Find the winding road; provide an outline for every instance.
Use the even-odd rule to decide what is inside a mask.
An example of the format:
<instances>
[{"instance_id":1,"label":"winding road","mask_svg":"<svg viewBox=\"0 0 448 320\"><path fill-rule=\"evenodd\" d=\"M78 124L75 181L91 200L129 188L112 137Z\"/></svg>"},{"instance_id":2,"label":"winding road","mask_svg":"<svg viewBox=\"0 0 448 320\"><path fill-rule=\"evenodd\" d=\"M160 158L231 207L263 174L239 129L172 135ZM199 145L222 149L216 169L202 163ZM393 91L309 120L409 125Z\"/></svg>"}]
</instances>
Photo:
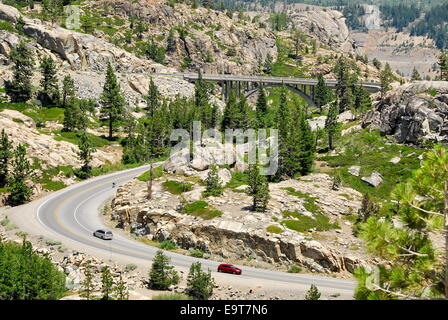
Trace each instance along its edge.
<instances>
[{"instance_id":1,"label":"winding road","mask_svg":"<svg viewBox=\"0 0 448 320\"><path fill-rule=\"evenodd\" d=\"M112 186L112 182L116 183L117 187L129 181L149 169L149 165L114 173L89 180L58 191L43 198L22 206L9 209L6 213L21 229L35 235L42 235L48 238L62 241L64 246L124 265L130 263L148 266L158 249L130 238L116 231L112 241L106 241L93 237L93 231L100 228L105 227L100 217L100 210L105 201L114 195L115 190ZM220 277L221 282L225 282L227 278L233 282L237 276L242 282L244 279L256 284L265 281L270 281L276 284L292 286L297 285L306 286L315 285L333 292L343 292L347 296L353 293L355 286L353 281L343 280L312 275L283 273L248 267L243 267L243 274L239 276L215 273L219 262L195 258L171 252L166 252L174 266L187 271L191 263L200 260L204 268L210 268L216 276Z\"/></svg>"}]
</instances>

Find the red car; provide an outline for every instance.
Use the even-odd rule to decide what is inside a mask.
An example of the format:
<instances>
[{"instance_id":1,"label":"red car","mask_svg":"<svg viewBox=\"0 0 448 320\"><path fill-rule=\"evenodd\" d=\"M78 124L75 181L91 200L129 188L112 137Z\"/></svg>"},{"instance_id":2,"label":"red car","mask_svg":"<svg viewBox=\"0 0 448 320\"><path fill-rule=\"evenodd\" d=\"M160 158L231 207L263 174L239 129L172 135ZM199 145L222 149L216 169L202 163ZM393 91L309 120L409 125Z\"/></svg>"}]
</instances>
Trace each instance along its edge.
<instances>
[{"instance_id":1,"label":"red car","mask_svg":"<svg viewBox=\"0 0 448 320\"><path fill-rule=\"evenodd\" d=\"M241 275L242 272L243 271L235 266L228 264L220 264L217 269L218 272L221 272L234 274Z\"/></svg>"}]
</instances>

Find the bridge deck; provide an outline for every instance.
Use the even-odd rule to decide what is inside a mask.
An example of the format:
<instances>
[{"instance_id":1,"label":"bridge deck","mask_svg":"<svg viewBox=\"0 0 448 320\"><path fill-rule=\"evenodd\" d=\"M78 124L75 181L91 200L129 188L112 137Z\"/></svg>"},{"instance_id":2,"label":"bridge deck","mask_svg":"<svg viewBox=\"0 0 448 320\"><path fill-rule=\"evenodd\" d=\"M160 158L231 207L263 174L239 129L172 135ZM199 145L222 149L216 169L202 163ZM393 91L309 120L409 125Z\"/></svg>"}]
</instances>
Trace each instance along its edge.
<instances>
[{"instance_id":1,"label":"bridge deck","mask_svg":"<svg viewBox=\"0 0 448 320\"><path fill-rule=\"evenodd\" d=\"M247 76L223 74L203 74L202 79L206 81L211 81L216 82L227 81L244 82L272 84L299 85L306 85L313 86L317 85L318 80L316 79L301 78L281 77L257 76ZM197 73L158 73L155 75L181 77L185 80L198 80L199 76ZM380 83L368 82L364 82L359 84L370 92L374 93L380 91L381 87ZM337 80L326 80L327 86L331 88L336 88Z\"/></svg>"}]
</instances>

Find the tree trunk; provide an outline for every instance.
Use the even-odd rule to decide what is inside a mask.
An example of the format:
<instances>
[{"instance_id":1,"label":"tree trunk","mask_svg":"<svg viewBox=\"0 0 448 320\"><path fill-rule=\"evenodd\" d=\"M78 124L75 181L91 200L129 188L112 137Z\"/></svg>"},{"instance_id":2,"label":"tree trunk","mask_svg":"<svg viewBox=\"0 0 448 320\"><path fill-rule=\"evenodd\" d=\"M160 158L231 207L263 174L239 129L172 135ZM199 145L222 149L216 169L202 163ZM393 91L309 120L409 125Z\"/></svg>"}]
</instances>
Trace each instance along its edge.
<instances>
[{"instance_id":1,"label":"tree trunk","mask_svg":"<svg viewBox=\"0 0 448 320\"><path fill-rule=\"evenodd\" d=\"M153 169L151 164L150 171L150 178L148 182L147 180L147 198L148 200L152 199L152 192L153 176Z\"/></svg>"},{"instance_id":2,"label":"tree trunk","mask_svg":"<svg viewBox=\"0 0 448 320\"><path fill-rule=\"evenodd\" d=\"M111 114L109 116L109 140L112 140L113 130L113 118Z\"/></svg>"},{"instance_id":3,"label":"tree trunk","mask_svg":"<svg viewBox=\"0 0 448 320\"><path fill-rule=\"evenodd\" d=\"M444 189L445 195L444 212L444 216L445 222L444 220L445 241L445 275L444 279L445 285L445 298L448 299L448 181L445 181L445 191Z\"/></svg>"}]
</instances>

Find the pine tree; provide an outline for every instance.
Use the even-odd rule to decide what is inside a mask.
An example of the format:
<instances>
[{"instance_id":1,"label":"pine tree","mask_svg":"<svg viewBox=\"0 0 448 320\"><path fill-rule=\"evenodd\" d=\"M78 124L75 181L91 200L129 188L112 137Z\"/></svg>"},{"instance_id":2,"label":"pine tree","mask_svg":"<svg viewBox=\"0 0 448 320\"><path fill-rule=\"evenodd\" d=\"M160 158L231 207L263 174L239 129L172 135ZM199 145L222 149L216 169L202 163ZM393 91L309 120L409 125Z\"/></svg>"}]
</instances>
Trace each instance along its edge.
<instances>
[{"instance_id":1,"label":"pine tree","mask_svg":"<svg viewBox=\"0 0 448 320\"><path fill-rule=\"evenodd\" d=\"M239 128L243 130L247 130L250 126L250 108L247 102L247 100L243 93L242 95L241 93L238 103L237 108L238 109L235 116L236 128Z\"/></svg>"},{"instance_id":2,"label":"pine tree","mask_svg":"<svg viewBox=\"0 0 448 320\"><path fill-rule=\"evenodd\" d=\"M27 152L25 145L18 145L18 147L14 150L13 154L12 167L13 168L10 181L8 190L10 193L8 200L9 203L13 205L19 205L25 203L29 200L33 193L32 188L27 185L27 180L31 178L34 172L29 161L26 157Z\"/></svg>"},{"instance_id":3,"label":"pine tree","mask_svg":"<svg viewBox=\"0 0 448 320\"><path fill-rule=\"evenodd\" d=\"M337 78L336 92L339 98L339 113L349 110L352 102L352 97L350 88L352 85L352 79L349 72L349 67L347 59L345 57L341 56L338 61L335 70Z\"/></svg>"},{"instance_id":4,"label":"pine tree","mask_svg":"<svg viewBox=\"0 0 448 320\"><path fill-rule=\"evenodd\" d=\"M267 128L268 126L268 109L266 95L264 88L261 86L259 90L258 97L256 104L256 129Z\"/></svg>"},{"instance_id":5,"label":"pine tree","mask_svg":"<svg viewBox=\"0 0 448 320\"><path fill-rule=\"evenodd\" d=\"M80 108L79 102L74 99L70 99L67 103L64 110L63 131L72 132L78 130L85 130L87 127L87 123L88 121L87 116L84 111Z\"/></svg>"},{"instance_id":6,"label":"pine tree","mask_svg":"<svg viewBox=\"0 0 448 320\"><path fill-rule=\"evenodd\" d=\"M97 151L96 150L86 133L85 131L81 131L79 135L79 141L78 146L79 150L78 155L79 159L83 162L83 165L81 169L85 174L88 177L91 171L91 168L90 163L92 159L92 154Z\"/></svg>"},{"instance_id":7,"label":"pine tree","mask_svg":"<svg viewBox=\"0 0 448 320\"><path fill-rule=\"evenodd\" d=\"M276 179L281 179L285 176L289 176L290 172L287 168L287 159L289 155L289 148L291 124L292 121L291 116L290 108L287 102L286 92L286 88L283 86L280 93L280 102L279 106L276 111L276 121L278 132L278 169L276 173Z\"/></svg>"},{"instance_id":8,"label":"pine tree","mask_svg":"<svg viewBox=\"0 0 448 320\"><path fill-rule=\"evenodd\" d=\"M267 180L265 176L261 175L259 167L257 162L257 164L249 164L248 183L248 187L246 193L253 198L253 210L255 211L262 212L266 211L270 196L269 193L269 185Z\"/></svg>"},{"instance_id":9,"label":"pine tree","mask_svg":"<svg viewBox=\"0 0 448 320\"><path fill-rule=\"evenodd\" d=\"M0 188L6 187L8 183L9 173L9 165L13 155L12 144L7 133L6 132L3 128L1 133L0 140Z\"/></svg>"},{"instance_id":10,"label":"pine tree","mask_svg":"<svg viewBox=\"0 0 448 320\"><path fill-rule=\"evenodd\" d=\"M392 195L397 205L388 212L386 219L379 215L373 215L367 218L366 222L359 225L359 236L365 240L369 251L375 254L388 263L378 265L377 272L372 274L363 268L356 269L355 275L358 281L358 286L355 292L355 299L395 299L448 298L448 150L444 146L436 145L433 150L426 153L421 168L415 170L409 180L397 186ZM433 242L431 234L440 234L446 239L442 253Z\"/></svg>"},{"instance_id":11,"label":"pine tree","mask_svg":"<svg viewBox=\"0 0 448 320\"><path fill-rule=\"evenodd\" d=\"M414 81L421 81L422 79L419 72L418 71L414 66L414 68L412 74L411 80Z\"/></svg>"},{"instance_id":12,"label":"pine tree","mask_svg":"<svg viewBox=\"0 0 448 320\"><path fill-rule=\"evenodd\" d=\"M338 129L337 116L338 118L338 108L336 103L332 103L330 106L325 124L325 129L327 133L328 137L328 144L329 150L333 150L334 148L334 139L337 133Z\"/></svg>"},{"instance_id":13,"label":"pine tree","mask_svg":"<svg viewBox=\"0 0 448 320\"><path fill-rule=\"evenodd\" d=\"M176 51L176 41L175 36L174 29L170 29L167 39L167 52L172 53Z\"/></svg>"},{"instance_id":14,"label":"pine tree","mask_svg":"<svg viewBox=\"0 0 448 320\"><path fill-rule=\"evenodd\" d=\"M381 96L384 97L384 96L391 88L392 76L392 72L389 64L387 62L384 69L380 74L381 92Z\"/></svg>"},{"instance_id":15,"label":"pine tree","mask_svg":"<svg viewBox=\"0 0 448 320\"><path fill-rule=\"evenodd\" d=\"M125 109L125 100L122 95L121 91L120 86L115 75L113 68L109 61L107 68L106 80L103 89L101 96L101 101L102 105L101 110L102 115L108 118L109 128L109 139L112 140L113 134L114 126L116 122L122 120Z\"/></svg>"},{"instance_id":16,"label":"pine tree","mask_svg":"<svg viewBox=\"0 0 448 320\"><path fill-rule=\"evenodd\" d=\"M440 79L443 80L447 80L448 82L448 56L445 51L442 50L440 54L438 59L438 63L440 70Z\"/></svg>"},{"instance_id":17,"label":"pine tree","mask_svg":"<svg viewBox=\"0 0 448 320\"><path fill-rule=\"evenodd\" d=\"M116 285L113 289L114 293L114 298L117 300L128 300L129 298L129 294L127 286L125 282L123 280L122 275L120 272L119 279Z\"/></svg>"},{"instance_id":18,"label":"pine tree","mask_svg":"<svg viewBox=\"0 0 448 320\"><path fill-rule=\"evenodd\" d=\"M109 300L112 298L114 282L109 268L107 265L106 267L104 267L101 273L101 282L102 286L101 288L102 300Z\"/></svg>"},{"instance_id":19,"label":"pine tree","mask_svg":"<svg viewBox=\"0 0 448 320\"><path fill-rule=\"evenodd\" d=\"M210 270L207 272L202 271L202 267L200 262L196 262L191 265L187 280L187 290L189 295L195 299L200 300L207 300L213 294L213 290L215 285L214 279L212 278Z\"/></svg>"},{"instance_id":20,"label":"pine tree","mask_svg":"<svg viewBox=\"0 0 448 320\"><path fill-rule=\"evenodd\" d=\"M90 261L87 261L89 262L85 265L84 274L84 279L81 285L80 296L81 297L90 300L93 292L94 292L93 275L92 268L93 268Z\"/></svg>"},{"instance_id":21,"label":"pine tree","mask_svg":"<svg viewBox=\"0 0 448 320\"><path fill-rule=\"evenodd\" d=\"M151 119L157 111L158 111L160 103L160 94L156 85L151 77L149 86L148 95L146 98L147 104L147 114L148 114Z\"/></svg>"},{"instance_id":22,"label":"pine tree","mask_svg":"<svg viewBox=\"0 0 448 320\"><path fill-rule=\"evenodd\" d=\"M42 78L40 83L42 88L38 95L39 100L41 101L44 106L51 106L55 105L59 103L60 95L57 76L56 77L57 71L54 62L51 57L48 56L43 58L40 68L42 74Z\"/></svg>"},{"instance_id":23,"label":"pine tree","mask_svg":"<svg viewBox=\"0 0 448 320\"><path fill-rule=\"evenodd\" d=\"M25 102L30 99L32 95L31 86L31 78L33 74L33 67L34 63L32 54L31 50L27 48L25 41L20 41L17 46L13 48L10 55L10 59L13 65L13 81L6 81L5 84L6 93L9 95L12 102Z\"/></svg>"},{"instance_id":24,"label":"pine tree","mask_svg":"<svg viewBox=\"0 0 448 320\"><path fill-rule=\"evenodd\" d=\"M234 129L238 128L237 122L238 118L238 107L236 98L235 94L233 90L231 90L227 101L224 110L222 120L222 125L221 125L223 130L228 129Z\"/></svg>"},{"instance_id":25,"label":"pine tree","mask_svg":"<svg viewBox=\"0 0 448 320\"><path fill-rule=\"evenodd\" d=\"M320 109L321 111L323 106L330 102L331 98L331 91L326 84L322 74L320 73L318 76L318 82L316 86L315 91L314 100L316 104Z\"/></svg>"},{"instance_id":26,"label":"pine tree","mask_svg":"<svg viewBox=\"0 0 448 320\"><path fill-rule=\"evenodd\" d=\"M300 131L301 135L299 143L301 149L300 156L300 174L305 175L311 172L314 161L315 149L315 137L309 124L306 118L306 114L300 109L299 114L298 126L300 127Z\"/></svg>"},{"instance_id":27,"label":"pine tree","mask_svg":"<svg viewBox=\"0 0 448 320\"><path fill-rule=\"evenodd\" d=\"M56 22L57 22L59 18L63 15L63 1L61 0L42 0L43 12L47 19L51 21L52 25Z\"/></svg>"},{"instance_id":28,"label":"pine tree","mask_svg":"<svg viewBox=\"0 0 448 320\"><path fill-rule=\"evenodd\" d=\"M218 169L216 165L211 165L209 172L205 181L205 185L206 189L203 194L205 197L212 196L216 197L222 195L223 193L223 189L222 182L218 174Z\"/></svg>"},{"instance_id":29,"label":"pine tree","mask_svg":"<svg viewBox=\"0 0 448 320\"><path fill-rule=\"evenodd\" d=\"M151 289L158 290L166 290L172 285L176 285L179 281L179 277L173 266L169 265L170 259L166 256L164 254L162 250L158 250L155 257L154 257L152 266L149 275L149 284Z\"/></svg>"},{"instance_id":30,"label":"pine tree","mask_svg":"<svg viewBox=\"0 0 448 320\"><path fill-rule=\"evenodd\" d=\"M366 89L361 86L356 86L354 90L354 103L353 107L356 112L362 114L368 110L372 108L372 101L369 93Z\"/></svg>"},{"instance_id":31,"label":"pine tree","mask_svg":"<svg viewBox=\"0 0 448 320\"><path fill-rule=\"evenodd\" d=\"M305 298L305 300L319 300L321 296L321 293L320 293L315 285L311 285L310 289L307 292Z\"/></svg>"},{"instance_id":32,"label":"pine tree","mask_svg":"<svg viewBox=\"0 0 448 320\"><path fill-rule=\"evenodd\" d=\"M73 79L70 75L66 75L63 80L62 95L62 107L64 107L65 108L68 102L69 101L75 98L76 94L76 90Z\"/></svg>"}]
</instances>

